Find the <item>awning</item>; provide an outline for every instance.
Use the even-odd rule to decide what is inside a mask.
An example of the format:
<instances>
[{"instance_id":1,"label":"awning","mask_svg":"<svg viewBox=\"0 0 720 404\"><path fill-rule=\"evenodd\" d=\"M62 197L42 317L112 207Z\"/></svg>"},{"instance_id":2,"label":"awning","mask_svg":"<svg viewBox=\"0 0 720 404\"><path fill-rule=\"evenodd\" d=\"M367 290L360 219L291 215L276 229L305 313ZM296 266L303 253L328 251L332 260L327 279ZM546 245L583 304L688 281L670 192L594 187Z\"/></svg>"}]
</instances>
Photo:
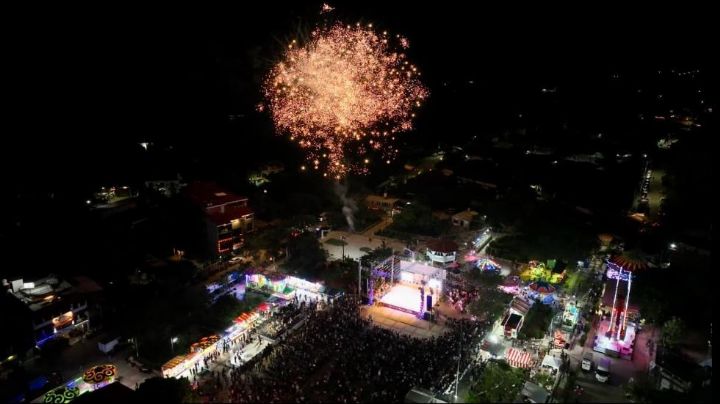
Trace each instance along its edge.
<instances>
[{"instance_id":1,"label":"awning","mask_svg":"<svg viewBox=\"0 0 720 404\"><path fill-rule=\"evenodd\" d=\"M506 360L510 366L521 368L530 368L533 366L534 360L531 353L521 350L513 348L509 348L506 354Z\"/></svg>"},{"instance_id":2,"label":"awning","mask_svg":"<svg viewBox=\"0 0 720 404\"><path fill-rule=\"evenodd\" d=\"M551 355L546 355L544 358L542 363L542 367L547 367L552 368L558 370L560 369L562 362L561 358Z\"/></svg>"}]
</instances>

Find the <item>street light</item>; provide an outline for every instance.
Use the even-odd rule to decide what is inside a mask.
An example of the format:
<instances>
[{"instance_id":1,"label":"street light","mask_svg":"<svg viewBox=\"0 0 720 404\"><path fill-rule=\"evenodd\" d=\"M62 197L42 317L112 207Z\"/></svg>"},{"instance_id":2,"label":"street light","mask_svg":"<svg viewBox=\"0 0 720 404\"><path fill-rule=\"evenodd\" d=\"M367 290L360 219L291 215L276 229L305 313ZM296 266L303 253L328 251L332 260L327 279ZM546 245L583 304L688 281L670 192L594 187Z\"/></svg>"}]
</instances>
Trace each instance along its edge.
<instances>
[{"instance_id":1,"label":"street light","mask_svg":"<svg viewBox=\"0 0 720 404\"><path fill-rule=\"evenodd\" d=\"M137 337L133 337L133 341L135 346L136 354L136 358L139 358L139 353L138 342Z\"/></svg>"},{"instance_id":2,"label":"street light","mask_svg":"<svg viewBox=\"0 0 720 404\"><path fill-rule=\"evenodd\" d=\"M342 257L344 260L345 256L345 244L346 237L344 236L341 237L342 243L341 242L342 248Z\"/></svg>"},{"instance_id":3,"label":"street light","mask_svg":"<svg viewBox=\"0 0 720 404\"><path fill-rule=\"evenodd\" d=\"M361 268L362 268L361 264L361 260L362 259L358 258L358 296L361 300Z\"/></svg>"},{"instance_id":4,"label":"street light","mask_svg":"<svg viewBox=\"0 0 720 404\"><path fill-rule=\"evenodd\" d=\"M172 337L171 340L171 350L174 354L174 343L178 342L178 337Z\"/></svg>"}]
</instances>

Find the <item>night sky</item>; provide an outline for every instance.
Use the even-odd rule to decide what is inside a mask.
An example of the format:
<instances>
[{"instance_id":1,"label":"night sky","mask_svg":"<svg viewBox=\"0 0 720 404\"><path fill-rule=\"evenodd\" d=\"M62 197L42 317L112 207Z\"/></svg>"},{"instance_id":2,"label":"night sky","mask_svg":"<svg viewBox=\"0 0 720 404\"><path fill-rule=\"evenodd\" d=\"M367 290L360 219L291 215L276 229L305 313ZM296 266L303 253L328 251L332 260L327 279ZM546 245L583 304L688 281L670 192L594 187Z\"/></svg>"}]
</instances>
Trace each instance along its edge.
<instances>
[{"instance_id":1,"label":"night sky","mask_svg":"<svg viewBox=\"0 0 720 404\"><path fill-rule=\"evenodd\" d=\"M133 180L132 170L139 157L137 142L147 139L172 148L206 170L207 162L227 160L227 150L254 148L263 150L233 163L242 167L275 156L286 157L294 152L278 138L274 138L268 116L254 112L255 105L261 101L259 82L286 40L307 31L325 16L318 15L321 2L258 2L209 11L171 8L148 10L117 9L45 12L17 11L10 24L16 26L4 55L11 72L5 75L12 99L9 116L14 128L7 132L4 163L13 173L11 180L26 189L29 178L55 188L72 184ZM470 6L460 2L361 2L335 5L334 16L349 22L364 21L410 38L410 58L419 66L432 93L425 110L420 112L416 131L404 140L430 146L439 138L449 141L464 139L472 135L488 136L505 127L516 114L552 101L580 106L578 128L586 129L609 108L622 108L625 100L606 95L608 78L617 71L629 80L661 66L673 67L696 66L703 61L702 24L695 22L702 13L696 10L630 9L607 5L594 9L576 10L515 7ZM560 101L536 99L539 88L561 87ZM43 167L38 173L26 167Z\"/></svg>"}]
</instances>

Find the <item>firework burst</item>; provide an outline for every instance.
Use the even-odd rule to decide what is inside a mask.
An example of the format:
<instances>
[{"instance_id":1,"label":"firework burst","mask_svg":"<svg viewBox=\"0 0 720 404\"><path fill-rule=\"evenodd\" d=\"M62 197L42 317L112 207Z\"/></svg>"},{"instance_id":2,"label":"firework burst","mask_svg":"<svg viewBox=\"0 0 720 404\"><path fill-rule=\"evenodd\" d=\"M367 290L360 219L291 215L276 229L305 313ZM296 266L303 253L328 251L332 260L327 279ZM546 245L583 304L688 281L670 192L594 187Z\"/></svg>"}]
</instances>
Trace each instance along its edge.
<instances>
[{"instance_id":1,"label":"firework burst","mask_svg":"<svg viewBox=\"0 0 720 404\"><path fill-rule=\"evenodd\" d=\"M380 155L383 162L388 162L398 153L392 143L397 133L411 129L416 110L430 93L418 78L420 74L415 66L409 63L404 52L408 40L399 36L391 37L385 32L377 33L371 25L345 25L336 23L314 30L308 42L299 46L295 40L289 44L282 58L271 70L264 84L264 93L277 131L288 136L308 153L308 158L315 170L322 170L324 175L339 178L349 172L366 173L372 160L370 155Z\"/></svg>"}]
</instances>

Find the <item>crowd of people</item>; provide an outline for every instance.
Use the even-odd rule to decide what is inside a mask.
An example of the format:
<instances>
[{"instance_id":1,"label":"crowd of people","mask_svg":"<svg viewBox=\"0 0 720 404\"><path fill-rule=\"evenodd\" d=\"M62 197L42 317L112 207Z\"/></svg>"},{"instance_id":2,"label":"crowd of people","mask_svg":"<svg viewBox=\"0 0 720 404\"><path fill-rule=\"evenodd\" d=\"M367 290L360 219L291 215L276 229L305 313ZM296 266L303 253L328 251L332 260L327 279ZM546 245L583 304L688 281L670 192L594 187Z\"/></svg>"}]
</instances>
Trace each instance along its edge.
<instances>
[{"instance_id":1,"label":"crowd of people","mask_svg":"<svg viewBox=\"0 0 720 404\"><path fill-rule=\"evenodd\" d=\"M346 297L319 311L315 309L316 303L300 303L304 309L305 324L281 342L265 349L251 361L232 371L228 379L228 400L236 402L336 402L349 403L385 401L401 401L410 389L417 386L431 387L442 393L454 380L460 354L460 366L463 370L476 356L477 343L486 324L467 320L449 320L446 335L423 340L403 335L393 331L372 326L370 321L359 316L359 303L355 297Z\"/></svg>"},{"instance_id":2,"label":"crowd of people","mask_svg":"<svg viewBox=\"0 0 720 404\"><path fill-rule=\"evenodd\" d=\"M448 301L456 310L462 314L466 313L467 306L478 298L479 291L475 289L465 290L457 288L453 288L447 291L447 295Z\"/></svg>"}]
</instances>

